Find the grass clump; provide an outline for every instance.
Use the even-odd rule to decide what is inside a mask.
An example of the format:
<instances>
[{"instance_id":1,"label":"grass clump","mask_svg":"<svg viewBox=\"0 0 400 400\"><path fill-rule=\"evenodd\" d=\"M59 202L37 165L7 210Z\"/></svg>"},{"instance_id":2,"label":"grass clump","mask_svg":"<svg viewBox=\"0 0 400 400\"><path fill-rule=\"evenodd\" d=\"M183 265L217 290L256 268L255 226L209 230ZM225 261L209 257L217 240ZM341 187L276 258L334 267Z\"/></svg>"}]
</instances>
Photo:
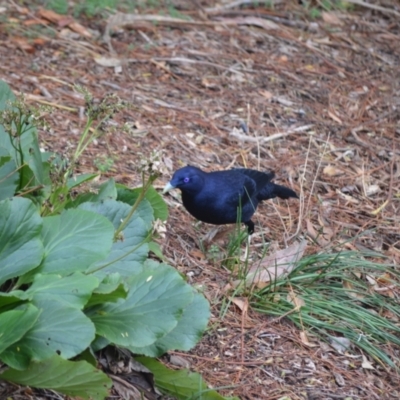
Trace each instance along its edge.
<instances>
[{"instance_id":1,"label":"grass clump","mask_svg":"<svg viewBox=\"0 0 400 400\"><path fill-rule=\"evenodd\" d=\"M391 354L391 345L400 346L400 327L398 323L400 316L400 306L396 297L400 287L400 274L395 267L368 260L367 256L373 256L376 261L376 254L343 251L330 254L317 254L303 258L293 270L285 277L280 277L252 295L252 307L262 313L290 319L296 326L313 334L333 345L336 338L347 338L353 346L360 349L384 367L400 368L398 358Z\"/></svg>"}]
</instances>

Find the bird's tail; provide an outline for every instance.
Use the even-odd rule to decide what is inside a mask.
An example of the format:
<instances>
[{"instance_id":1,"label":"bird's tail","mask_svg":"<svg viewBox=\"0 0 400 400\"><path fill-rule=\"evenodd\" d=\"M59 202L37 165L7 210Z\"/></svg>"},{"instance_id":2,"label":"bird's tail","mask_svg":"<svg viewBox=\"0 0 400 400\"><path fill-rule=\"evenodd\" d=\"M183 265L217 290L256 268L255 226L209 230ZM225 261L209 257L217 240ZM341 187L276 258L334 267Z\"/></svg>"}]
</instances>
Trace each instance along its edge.
<instances>
[{"instance_id":1,"label":"bird's tail","mask_svg":"<svg viewBox=\"0 0 400 400\"><path fill-rule=\"evenodd\" d=\"M271 199L277 197L284 199L293 198L298 198L298 195L291 189L287 187L275 184L271 182L264 186L264 188L259 192L258 196L259 200L266 200Z\"/></svg>"}]
</instances>

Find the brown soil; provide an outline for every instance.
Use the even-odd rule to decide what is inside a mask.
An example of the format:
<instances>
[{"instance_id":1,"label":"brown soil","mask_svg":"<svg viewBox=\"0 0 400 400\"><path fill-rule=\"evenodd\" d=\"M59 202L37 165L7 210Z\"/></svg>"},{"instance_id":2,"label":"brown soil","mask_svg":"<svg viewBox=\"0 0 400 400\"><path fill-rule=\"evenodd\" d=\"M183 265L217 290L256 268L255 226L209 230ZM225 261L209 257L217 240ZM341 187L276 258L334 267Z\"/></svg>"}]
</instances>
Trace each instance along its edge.
<instances>
[{"instance_id":1,"label":"brown soil","mask_svg":"<svg viewBox=\"0 0 400 400\"><path fill-rule=\"evenodd\" d=\"M131 22L121 17L91 19L53 16L47 12L6 3L0 24L0 77L33 104L51 104L55 110L47 116L52 130L41 133L42 147L65 154L73 149L84 126L83 99L73 88L74 84L84 85L98 100L113 92L130 105L109 126L109 133L92 145L82 158L79 168L83 173L105 168L102 178L113 177L119 182L134 186L140 183L134 168L141 156L162 149L172 172L155 183L161 188L175 169L188 163L210 170L242 166L276 172L276 181L291 187L301 194L301 201L273 201L258 208L256 244L263 232L276 248L283 248L301 234L320 239L309 242L307 254L328 250L333 246L353 238L346 246L351 249L370 249L384 253L390 263L399 264L400 256L400 94L400 9L398 1L380 1L379 11L374 3L326 12L316 19L311 18L311 11L294 1L276 1L273 9L243 1L241 7L218 7L211 1L171 1L177 11L191 21L171 17L165 8L165 18L155 23L149 18L150 14L160 15L159 10L142 9ZM318 346L307 346L301 332L283 319L272 319L249 309L247 313L234 304L224 308L228 294L224 289L232 274L200 251L198 236L210 230L210 226L195 227L193 219L174 198L169 197L170 213L163 249L170 263L187 276L193 284L202 285L212 307L210 328L196 348L188 354L174 353L189 362L190 368L201 373L211 387L230 387L221 393L248 399L400 399L400 376L375 364L373 369L363 368L361 353L341 354L315 340ZM35 398L34 394L20 390L10 398ZM121 128L124 123L132 125L129 133ZM112 27L111 37L104 36L107 26Z\"/></svg>"}]
</instances>

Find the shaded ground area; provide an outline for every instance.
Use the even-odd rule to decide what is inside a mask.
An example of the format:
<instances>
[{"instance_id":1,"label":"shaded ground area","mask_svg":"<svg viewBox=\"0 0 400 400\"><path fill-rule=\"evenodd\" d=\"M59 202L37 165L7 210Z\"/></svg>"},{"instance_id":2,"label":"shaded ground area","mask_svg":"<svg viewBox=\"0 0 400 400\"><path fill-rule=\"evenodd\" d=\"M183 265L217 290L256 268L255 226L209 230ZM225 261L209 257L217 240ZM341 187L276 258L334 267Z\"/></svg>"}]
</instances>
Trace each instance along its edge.
<instances>
[{"instance_id":1,"label":"shaded ground area","mask_svg":"<svg viewBox=\"0 0 400 400\"><path fill-rule=\"evenodd\" d=\"M381 1L382 12L368 5L320 13L318 19L311 19L310 10L294 2L277 2L272 9L249 2L235 3L236 7L216 6L210 1L173 2L175 14L144 9L132 17L115 16L110 19L59 18L48 12L7 3L1 11L0 36L0 77L34 104L50 104L56 108L48 117L51 130L41 134L43 148L66 153L75 146L85 123L82 96L72 89L75 84L84 85L98 99L113 92L130 104L106 129L107 133L85 153L79 168L84 172L100 169L120 182L136 185L140 183L134 167L143 155L162 148L171 171L188 163L210 170L242 166L276 172L277 181L301 193L301 202L274 201L259 207L256 220L257 231L253 244L255 254L265 234L274 246L282 248L301 235L309 238L308 254L327 251L336 246L357 250L369 249L385 253L390 263L399 264L400 258L400 94L400 8L397 2ZM231 273L201 251L198 238L211 227L196 225L175 198L169 198L170 218L162 245L169 262L188 277L193 284L201 285L212 306L213 316L209 330L199 345L189 354L177 354L214 387L230 387L222 392L247 399L318 399L397 399L400 395L400 376L377 365L366 369L361 353L339 354L327 345L306 346L299 331L283 319L272 319L249 310L247 314L233 304L226 308L226 283L231 280ZM169 179L167 175L157 184L160 188Z\"/></svg>"}]
</instances>

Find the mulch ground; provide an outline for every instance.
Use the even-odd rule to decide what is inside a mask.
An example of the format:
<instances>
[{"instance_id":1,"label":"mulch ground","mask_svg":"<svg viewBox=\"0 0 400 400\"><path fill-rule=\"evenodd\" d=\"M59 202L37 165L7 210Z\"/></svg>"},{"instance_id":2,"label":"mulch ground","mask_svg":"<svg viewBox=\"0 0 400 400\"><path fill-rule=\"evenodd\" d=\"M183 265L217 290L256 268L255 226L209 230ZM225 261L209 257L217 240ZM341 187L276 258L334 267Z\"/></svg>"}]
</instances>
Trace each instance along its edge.
<instances>
[{"instance_id":1,"label":"mulch ground","mask_svg":"<svg viewBox=\"0 0 400 400\"><path fill-rule=\"evenodd\" d=\"M346 242L347 249L382 251L389 263L400 264L400 8L398 2L386 0L377 4L347 1L348 8L317 12L294 1L274 1L273 9L253 2L171 1L169 8L133 10L131 15L96 18L59 16L47 10L5 2L0 11L0 76L18 93L23 93L29 103L51 105L53 110L47 117L52 130L41 132L42 148L67 154L74 148L85 124L83 97L72 88L76 84L85 86L97 100L113 92L129 105L106 128L107 133L94 143L83 156L79 165L80 172L104 170L102 178L113 177L119 182L133 186L140 183L135 167L142 156L161 149L170 172L188 163L210 171L242 166L276 172L276 182L289 186L301 194L301 201L273 201L258 208L254 249L264 233L276 248L283 248L302 235L312 239L307 250L309 254L329 250ZM173 197L169 197L170 216L162 246L169 263L188 276L191 283L202 286L213 308L210 328L196 348L187 354L175 353L175 360L185 360L191 369L200 372L211 387L228 387L222 393L248 399L400 399L400 380L398 374L378 366L373 369L363 368L361 353L340 354L328 346L306 346L299 330L283 319L273 319L233 304L226 308L226 285L232 275L199 249L199 236L210 230L209 226L198 226ZM34 394L20 390L13 398L35 398ZM161 188L171 175L155 183Z\"/></svg>"}]
</instances>

